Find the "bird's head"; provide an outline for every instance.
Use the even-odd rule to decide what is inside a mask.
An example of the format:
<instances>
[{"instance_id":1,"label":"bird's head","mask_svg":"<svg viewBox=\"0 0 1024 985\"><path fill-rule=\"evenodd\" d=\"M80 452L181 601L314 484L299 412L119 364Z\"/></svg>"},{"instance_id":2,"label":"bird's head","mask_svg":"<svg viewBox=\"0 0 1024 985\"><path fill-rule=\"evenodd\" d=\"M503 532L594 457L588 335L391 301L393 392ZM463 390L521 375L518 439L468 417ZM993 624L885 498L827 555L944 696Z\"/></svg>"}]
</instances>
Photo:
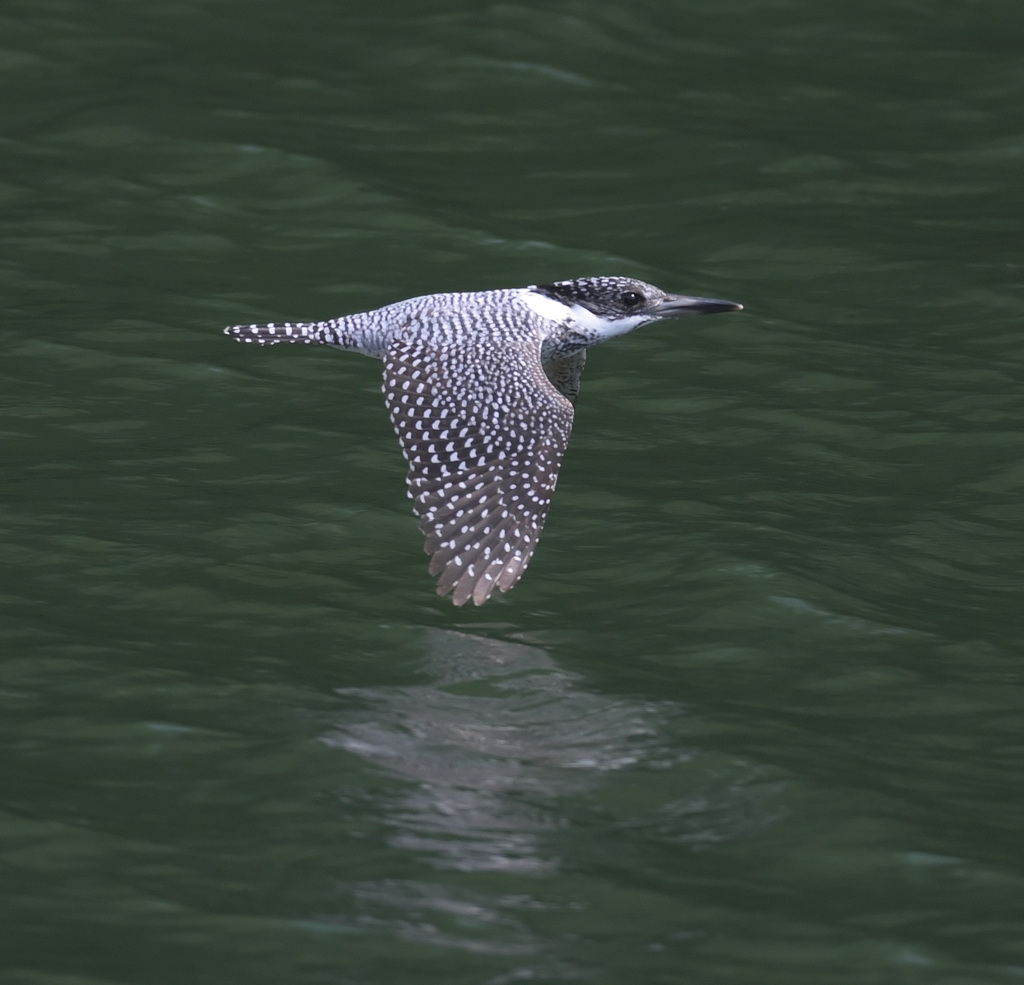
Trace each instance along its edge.
<instances>
[{"instance_id":1,"label":"bird's head","mask_svg":"<svg viewBox=\"0 0 1024 985\"><path fill-rule=\"evenodd\" d=\"M652 322L689 315L736 311L742 309L742 305L731 301L669 294L650 284L633 278L608 276L604 277L586 277L533 286L532 290L538 295L565 306L576 328L593 336L595 341L620 335Z\"/></svg>"}]
</instances>

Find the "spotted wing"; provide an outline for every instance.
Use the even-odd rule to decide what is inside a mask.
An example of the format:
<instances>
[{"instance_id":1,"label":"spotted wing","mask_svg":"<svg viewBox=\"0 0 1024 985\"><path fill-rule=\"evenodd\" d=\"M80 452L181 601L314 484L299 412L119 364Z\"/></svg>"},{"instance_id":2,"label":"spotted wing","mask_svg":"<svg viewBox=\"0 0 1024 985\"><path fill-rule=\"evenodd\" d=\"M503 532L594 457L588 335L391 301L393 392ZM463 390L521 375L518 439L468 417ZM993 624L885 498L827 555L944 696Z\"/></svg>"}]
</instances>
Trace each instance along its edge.
<instances>
[{"instance_id":1,"label":"spotted wing","mask_svg":"<svg viewBox=\"0 0 1024 985\"><path fill-rule=\"evenodd\" d=\"M421 340L397 340L389 347L385 360L383 388L389 412L409 467L408 486L440 595L452 594L456 606L472 599L478 606L488 599L496 587L506 592L519 580L530 560L543 527L572 425L573 405L552 387L541 366L539 346L439 344Z\"/></svg>"}]
</instances>

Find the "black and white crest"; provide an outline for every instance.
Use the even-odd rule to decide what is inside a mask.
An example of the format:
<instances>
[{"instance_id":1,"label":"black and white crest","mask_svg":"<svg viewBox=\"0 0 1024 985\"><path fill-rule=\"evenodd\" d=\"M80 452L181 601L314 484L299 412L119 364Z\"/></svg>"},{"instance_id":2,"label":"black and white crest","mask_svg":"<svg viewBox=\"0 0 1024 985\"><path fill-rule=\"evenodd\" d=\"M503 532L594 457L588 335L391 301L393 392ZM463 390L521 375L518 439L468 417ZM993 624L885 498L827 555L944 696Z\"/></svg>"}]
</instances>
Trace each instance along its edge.
<instances>
[{"instance_id":1,"label":"black and white crest","mask_svg":"<svg viewBox=\"0 0 1024 985\"><path fill-rule=\"evenodd\" d=\"M545 296L569 305L579 305L601 317L618 318L638 314L664 300L669 295L654 286L632 278L618 277L588 277L537 285L536 290Z\"/></svg>"}]
</instances>

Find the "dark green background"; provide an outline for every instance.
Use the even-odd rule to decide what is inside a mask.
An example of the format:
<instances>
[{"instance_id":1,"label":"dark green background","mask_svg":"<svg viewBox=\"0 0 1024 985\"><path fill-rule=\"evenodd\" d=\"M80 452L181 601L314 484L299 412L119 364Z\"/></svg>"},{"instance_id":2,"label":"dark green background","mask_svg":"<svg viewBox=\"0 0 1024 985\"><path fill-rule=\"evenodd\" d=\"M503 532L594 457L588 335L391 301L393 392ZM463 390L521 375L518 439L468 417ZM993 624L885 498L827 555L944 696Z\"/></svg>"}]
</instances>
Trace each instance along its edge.
<instances>
[{"instance_id":1,"label":"dark green background","mask_svg":"<svg viewBox=\"0 0 1024 985\"><path fill-rule=\"evenodd\" d=\"M3 985L541 983L1003 983L1024 977L1024 528L1024 285L1024 6L1006 2L382 2L7 2L0 10L0 742L0 979ZM745 313L656 326L593 351L556 500L535 561L517 590L477 611L434 598L372 361L326 350L241 348L219 334L225 323L328 317L427 292L513 286L596 272L639 275L669 290L737 299Z\"/></svg>"}]
</instances>

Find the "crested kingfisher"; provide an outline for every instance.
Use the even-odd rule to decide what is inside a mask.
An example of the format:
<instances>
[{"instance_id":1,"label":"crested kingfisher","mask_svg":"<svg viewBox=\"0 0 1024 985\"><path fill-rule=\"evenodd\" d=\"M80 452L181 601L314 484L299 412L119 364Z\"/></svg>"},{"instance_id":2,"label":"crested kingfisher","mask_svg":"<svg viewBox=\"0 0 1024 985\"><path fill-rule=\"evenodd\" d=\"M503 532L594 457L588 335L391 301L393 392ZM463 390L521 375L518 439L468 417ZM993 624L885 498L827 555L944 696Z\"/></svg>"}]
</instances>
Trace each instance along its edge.
<instances>
[{"instance_id":1,"label":"crested kingfisher","mask_svg":"<svg viewBox=\"0 0 1024 985\"><path fill-rule=\"evenodd\" d=\"M455 605L484 603L496 588L507 592L522 576L532 556L545 520L570 432L587 348L654 322L691 315L736 311L743 306L731 301L670 294L632 277L586 277L512 289L419 296L370 311L313 323L278 323L228 326L224 333L248 344L308 343L355 351L384 361L383 395L408 466L407 483L439 595L451 595Z\"/></svg>"}]
</instances>

